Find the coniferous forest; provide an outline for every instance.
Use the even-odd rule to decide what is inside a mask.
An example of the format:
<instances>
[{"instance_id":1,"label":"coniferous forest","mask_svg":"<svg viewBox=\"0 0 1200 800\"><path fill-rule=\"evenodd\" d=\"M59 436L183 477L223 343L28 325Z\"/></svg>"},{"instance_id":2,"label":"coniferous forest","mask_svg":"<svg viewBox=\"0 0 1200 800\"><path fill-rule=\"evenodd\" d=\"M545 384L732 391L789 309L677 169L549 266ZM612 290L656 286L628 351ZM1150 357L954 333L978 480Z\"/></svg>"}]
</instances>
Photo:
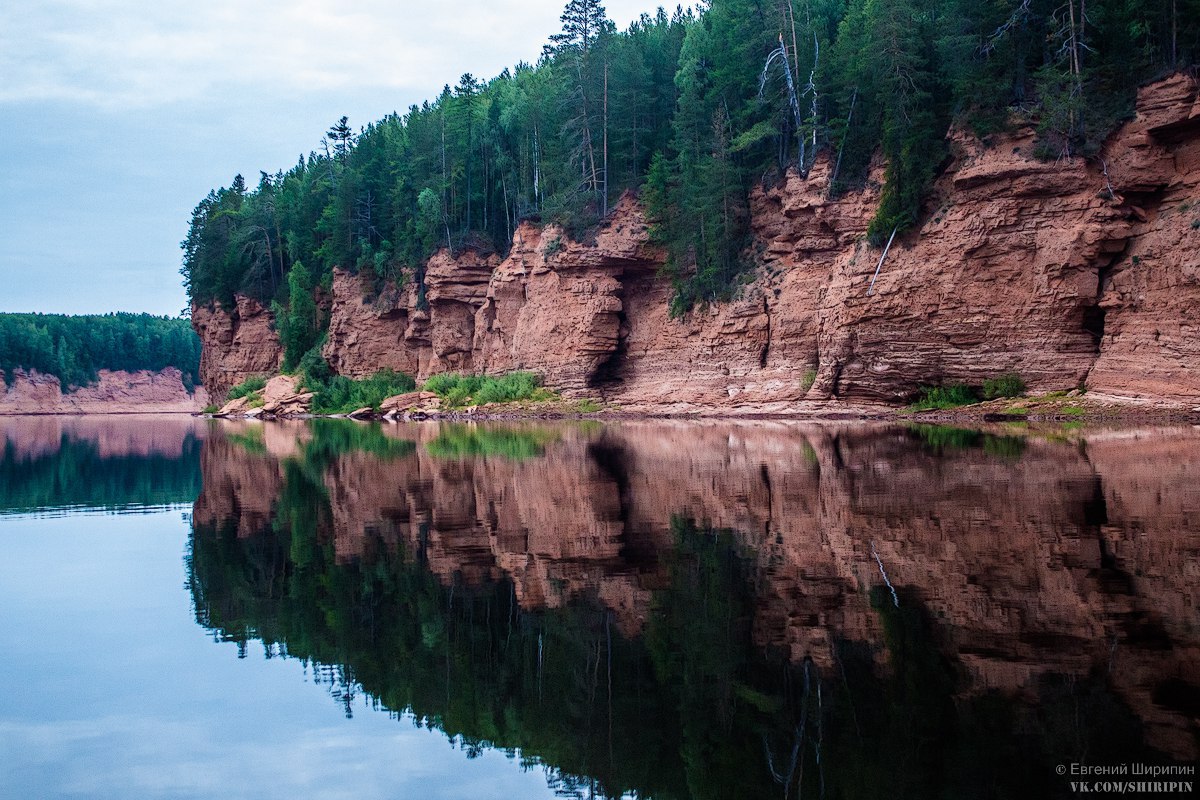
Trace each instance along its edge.
<instances>
[{"instance_id":1,"label":"coniferous forest","mask_svg":"<svg viewBox=\"0 0 1200 800\"><path fill-rule=\"evenodd\" d=\"M34 370L57 377L64 391L94 383L99 369L134 371L143 370L158 371L170 366L181 370L184 385L190 392L199 379L200 340L186 319L127 313L73 316L54 314L19 314L1 313L0 318L0 369L9 385L14 381L14 369Z\"/></svg>"},{"instance_id":2,"label":"coniferous forest","mask_svg":"<svg viewBox=\"0 0 1200 800\"><path fill-rule=\"evenodd\" d=\"M1090 157L1119 122L1131 115L1138 84L1192 64L1200 54L1200 0L726 0L712 0L695 10L657 11L618 32L597 0L569 0L561 27L534 63L520 63L488 81L466 73L435 98L359 128L343 116L321 137L319 146L286 171L262 172L254 188L239 175L196 206L185 242L182 273L192 303L229 302L239 292L274 304L285 329L290 310L305 310L335 265L422 290L424 260L439 247L505 249L521 220L555 221L577 236L601 220L625 190L639 191L657 238L668 248L675 312L728 297L754 262L748 245L750 188L778 181L789 168L805 174L822 151L831 159L833 195L861 186L877 153L886 165L881 197L868 235L877 244L918 222L924 196L948 156L945 134L956 123L982 136L1025 121L1038 126L1040 158ZM315 343L318 330L300 337Z\"/></svg>"}]
</instances>

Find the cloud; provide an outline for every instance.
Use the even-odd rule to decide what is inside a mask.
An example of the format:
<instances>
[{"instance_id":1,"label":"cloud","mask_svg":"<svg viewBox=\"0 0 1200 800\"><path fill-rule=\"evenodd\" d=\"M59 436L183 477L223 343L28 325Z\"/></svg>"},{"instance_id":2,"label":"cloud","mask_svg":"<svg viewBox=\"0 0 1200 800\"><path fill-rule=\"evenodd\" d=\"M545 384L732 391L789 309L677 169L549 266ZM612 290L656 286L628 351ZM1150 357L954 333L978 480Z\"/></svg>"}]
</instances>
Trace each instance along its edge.
<instances>
[{"instance_id":1,"label":"cloud","mask_svg":"<svg viewBox=\"0 0 1200 800\"><path fill-rule=\"evenodd\" d=\"M6 3L0 11L0 101L61 100L109 108L137 108L192 101L226 92L328 90L365 86L423 92L453 81L465 70L489 77L516 59L535 59L541 44L557 27L561 4L555 0L463 0L439 3L374 0L336 4L306 0L217 0L150 4L136 0L45 0L26 4ZM622 0L610 4L615 19L623 25L645 7L640 3Z\"/></svg>"}]
</instances>

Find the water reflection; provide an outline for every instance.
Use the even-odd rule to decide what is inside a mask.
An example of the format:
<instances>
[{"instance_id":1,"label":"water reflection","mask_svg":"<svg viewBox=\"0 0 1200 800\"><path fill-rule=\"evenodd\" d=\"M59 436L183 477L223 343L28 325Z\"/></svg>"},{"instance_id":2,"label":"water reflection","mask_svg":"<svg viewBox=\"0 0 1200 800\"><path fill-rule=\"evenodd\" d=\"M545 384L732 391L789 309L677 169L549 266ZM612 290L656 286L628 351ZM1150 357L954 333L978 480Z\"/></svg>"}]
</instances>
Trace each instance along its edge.
<instances>
[{"instance_id":1,"label":"water reflection","mask_svg":"<svg viewBox=\"0 0 1200 800\"><path fill-rule=\"evenodd\" d=\"M144 510L193 501L201 491L199 457L204 427L190 418L171 416L131 418L46 416L42 417L0 417L0 515L11 513L61 513L70 509L118 511Z\"/></svg>"},{"instance_id":2,"label":"water reflection","mask_svg":"<svg viewBox=\"0 0 1200 800\"><path fill-rule=\"evenodd\" d=\"M199 622L221 638L310 662L349 715L357 692L444 732L472 755L497 747L549 765L563 793L658 797L851 796L1066 796L1070 787L1053 772L1057 764L1196 758L1200 701L1200 620L1197 609L1200 538L1200 436L1191 428L1027 436L1010 428L983 432L939 428L647 422L600 425L374 425L322 420L314 423L223 423L202 444L203 491L196 502L188 577Z\"/></svg>"}]
</instances>

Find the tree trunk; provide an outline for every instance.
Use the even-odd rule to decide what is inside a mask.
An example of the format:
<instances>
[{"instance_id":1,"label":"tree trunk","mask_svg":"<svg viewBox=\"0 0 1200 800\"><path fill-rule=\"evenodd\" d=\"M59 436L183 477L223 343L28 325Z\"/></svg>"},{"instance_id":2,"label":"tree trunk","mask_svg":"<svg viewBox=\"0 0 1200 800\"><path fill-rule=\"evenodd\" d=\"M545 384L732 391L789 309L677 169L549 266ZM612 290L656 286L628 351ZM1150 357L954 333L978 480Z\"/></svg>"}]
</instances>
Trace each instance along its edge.
<instances>
[{"instance_id":1,"label":"tree trunk","mask_svg":"<svg viewBox=\"0 0 1200 800\"><path fill-rule=\"evenodd\" d=\"M601 217L607 216L608 191L608 63L606 58L604 65L603 125L603 192L601 200Z\"/></svg>"}]
</instances>

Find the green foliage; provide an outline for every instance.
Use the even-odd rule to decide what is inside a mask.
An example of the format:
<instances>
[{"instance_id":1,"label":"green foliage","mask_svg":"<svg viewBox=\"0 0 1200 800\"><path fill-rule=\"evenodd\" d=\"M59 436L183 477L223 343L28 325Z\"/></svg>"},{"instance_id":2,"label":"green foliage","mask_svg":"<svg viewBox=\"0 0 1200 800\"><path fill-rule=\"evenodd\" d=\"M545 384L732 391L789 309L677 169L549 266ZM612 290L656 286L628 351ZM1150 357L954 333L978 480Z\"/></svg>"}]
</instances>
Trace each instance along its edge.
<instances>
[{"instance_id":1,"label":"green foliage","mask_svg":"<svg viewBox=\"0 0 1200 800\"><path fill-rule=\"evenodd\" d=\"M297 263L287 275L287 303L275 302L272 307L284 352L283 370L288 371L296 368L302 358L317 345L321 337L321 316L313 295L313 284L312 275L301 263Z\"/></svg>"},{"instance_id":2,"label":"green foliage","mask_svg":"<svg viewBox=\"0 0 1200 800\"><path fill-rule=\"evenodd\" d=\"M435 392L448 406L478 405L533 400L551 399L553 395L540 387L542 382L537 374L529 372L515 372L497 376L486 376L446 373L430 377L422 388L426 391Z\"/></svg>"},{"instance_id":3,"label":"green foliage","mask_svg":"<svg viewBox=\"0 0 1200 800\"><path fill-rule=\"evenodd\" d=\"M332 414L347 413L367 407L379 410L380 404L387 398L412 391L415 387L415 380L407 374L387 369L381 370L366 378L356 380L338 374L321 380L306 372L303 380L306 389L313 392L312 409L315 414Z\"/></svg>"},{"instance_id":4,"label":"green foliage","mask_svg":"<svg viewBox=\"0 0 1200 800\"><path fill-rule=\"evenodd\" d=\"M453 423L441 427L437 437L426 444L427 451L436 458L456 459L492 456L518 461L539 457L543 454L545 445L559 439L557 432L541 428L524 428L489 425L480 426Z\"/></svg>"},{"instance_id":5,"label":"green foliage","mask_svg":"<svg viewBox=\"0 0 1200 800\"><path fill-rule=\"evenodd\" d=\"M142 314L121 313L80 316L0 313L0 369L9 385L15 380L15 369L32 370L57 377L64 391L94 383L99 369L132 371L145 370L157 371L169 367L181 370L184 386L190 391L199 378L200 343L188 320Z\"/></svg>"},{"instance_id":6,"label":"green foliage","mask_svg":"<svg viewBox=\"0 0 1200 800\"><path fill-rule=\"evenodd\" d=\"M946 386L928 387L923 388L919 397L909 408L916 411L929 410L948 409L976 403L979 399L972 388L964 384L951 384Z\"/></svg>"},{"instance_id":7,"label":"green foliage","mask_svg":"<svg viewBox=\"0 0 1200 800\"><path fill-rule=\"evenodd\" d=\"M413 277L423 298L425 261L437 248L506 248L522 219L535 218L562 223L576 234L601 220L616 197L641 185L652 154L669 142L678 50L693 13L643 15L624 32L616 33L596 0L572 0L562 17L563 29L536 64L521 63L488 81L466 73L434 99L359 128L343 117L330 128L319 146L289 170L262 175L257 188L249 189L239 175L230 187L214 190L196 206L183 247L183 276L192 302L231 304L238 293L290 307L298 295L286 278L300 261L309 268L309 290L337 267L371 275L380 286ZM288 362L293 365L307 347L298 344Z\"/></svg>"},{"instance_id":8,"label":"green foliage","mask_svg":"<svg viewBox=\"0 0 1200 800\"><path fill-rule=\"evenodd\" d=\"M326 384L333 376L333 370L323 356L322 351L326 337L322 335L313 346L299 360L296 370L302 377L303 382L310 386L318 386Z\"/></svg>"},{"instance_id":9,"label":"green foliage","mask_svg":"<svg viewBox=\"0 0 1200 800\"><path fill-rule=\"evenodd\" d=\"M1093 154L1116 123L1130 115L1138 83L1196 62L1200 55L1200 0L1071 0L815 0L761 3L756 0L712 0L697 11L643 15L624 32L616 32L596 0L569 0L556 33L535 64L521 63L487 81L466 73L431 100L356 129L343 116L328 130L319 147L286 172L262 173L254 190L239 176L198 203L183 248L183 276L192 302L232 304L236 292L276 302L287 311L292 366L311 346L322 323L301 296L324 283L334 267L367 272L378 288L412 278L423 303L425 261L437 248L505 249L524 218L558 222L576 238L600 221L623 191L641 189L655 240L667 247L674 313L732 296L756 265L749 250L749 190L776 184L790 168L806 176L821 151L833 165L829 190L833 197L866 183L875 155L885 162L879 204L867 234L876 245L919 224L928 191L947 154L946 129L956 118L984 135L1022 119L1039 125L1039 153L1048 158ZM297 288L288 277L302 261L310 271Z\"/></svg>"},{"instance_id":10,"label":"green foliage","mask_svg":"<svg viewBox=\"0 0 1200 800\"><path fill-rule=\"evenodd\" d=\"M228 400L233 400L254 395L262 391L265 387L267 380L266 376L250 376L245 380L231 388L227 397Z\"/></svg>"},{"instance_id":11,"label":"green foliage","mask_svg":"<svg viewBox=\"0 0 1200 800\"><path fill-rule=\"evenodd\" d=\"M815 382L817 373L814 369L808 369L803 373L800 383L800 388L802 392L807 392L812 387Z\"/></svg>"},{"instance_id":12,"label":"green foliage","mask_svg":"<svg viewBox=\"0 0 1200 800\"><path fill-rule=\"evenodd\" d=\"M1010 372L991 379L985 379L983 383L983 395L985 399L989 399L1019 397L1025 393L1027 387L1022 377L1017 372Z\"/></svg>"}]
</instances>

